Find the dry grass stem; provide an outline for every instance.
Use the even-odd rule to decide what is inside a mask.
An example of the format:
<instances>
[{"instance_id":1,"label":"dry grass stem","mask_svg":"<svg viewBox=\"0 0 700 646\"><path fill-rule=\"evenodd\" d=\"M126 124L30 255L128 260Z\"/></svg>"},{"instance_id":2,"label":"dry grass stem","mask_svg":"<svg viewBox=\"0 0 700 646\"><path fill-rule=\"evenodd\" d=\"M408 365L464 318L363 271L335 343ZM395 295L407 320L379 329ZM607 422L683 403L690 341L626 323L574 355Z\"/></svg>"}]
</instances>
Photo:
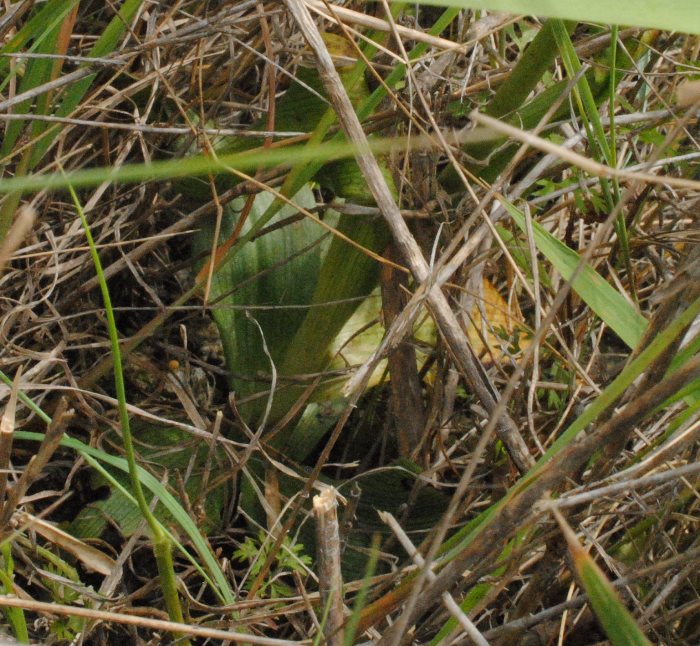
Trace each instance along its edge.
<instances>
[{"instance_id":1,"label":"dry grass stem","mask_svg":"<svg viewBox=\"0 0 700 646\"><path fill-rule=\"evenodd\" d=\"M563 147L552 143L542 138L475 111L470 114L472 121L488 127L509 137L523 142L542 151L553 155L598 177L605 178L617 178L653 184L660 184L679 189L700 189L700 182L667 175L659 175L638 171L629 171L606 166Z\"/></svg>"},{"instance_id":2,"label":"dry grass stem","mask_svg":"<svg viewBox=\"0 0 700 646\"><path fill-rule=\"evenodd\" d=\"M323 628L327 643L331 646L341 646L344 642L342 626L344 622L343 587L343 581L341 569L341 550L340 531L337 513L337 498L334 488L326 488L318 495L313 497L313 505L316 527L318 562L318 575L321 600L321 607L326 618L323 624Z\"/></svg>"}]
</instances>

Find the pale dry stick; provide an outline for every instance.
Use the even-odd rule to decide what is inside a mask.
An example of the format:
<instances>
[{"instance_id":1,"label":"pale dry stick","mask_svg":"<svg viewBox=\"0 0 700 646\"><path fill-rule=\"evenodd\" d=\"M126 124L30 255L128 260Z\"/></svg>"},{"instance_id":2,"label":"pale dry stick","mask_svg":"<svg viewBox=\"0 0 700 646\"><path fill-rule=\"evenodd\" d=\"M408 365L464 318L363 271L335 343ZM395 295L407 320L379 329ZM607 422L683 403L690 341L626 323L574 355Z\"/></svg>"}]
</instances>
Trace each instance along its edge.
<instances>
[{"instance_id":1,"label":"pale dry stick","mask_svg":"<svg viewBox=\"0 0 700 646\"><path fill-rule=\"evenodd\" d=\"M194 426L203 429L210 427L208 421L203 418L196 403L193 399L190 393L183 385L180 378L171 371L167 371L165 375L165 385L168 390L175 394L187 416Z\"/></svg>"},{"instance_id":2,"label":"pale dry stick","mask_svg":"<svg viewBox=\"0 0 700 646\"><path fill-rule=\"evenodd\" d=\"M9 472L11 453L15 428L16 408L19 388L22 372L21 364L15 375L7 404L0 420L0 510L4 507L6 490Z\"/></svg>"},{"instance_id":3,"label":"pale dry stick","mask_svg":"<svg viewBox=\"0 0 700 646\"><path fill-rule=\"evenodd\" d=\"M541 301L538 256L534 236L532 217L530 209L526 202L524 209L528 250L530 254L533 287L532 292L534 296L534 317L535 329L540 329L543 309ZM532 371L527 396L527 422L533 440L543 455L545 450L540 441L535 428L535 417L534 412L537 384L539 377L539 342L535 347L532 358ZM528 281L523 281L524 285Z\"/></svg>"},{"instance_id":4,"label":"pale dry stick","mask_svg":"<svg viewBox=\"0 0 700 646\"><path fill-rule=\"evenodd\" d=\"M609 179L617 178L662 185L676 188L700 190L700 181L691 180L665 175L657 175L645 172L616 169L594 161L533 134L515 127L476 111L472 111L469 116L471 120L531 146L544 152L554 154L564 161L596 176Z\"/></svg>"},{"instance_id":5,"label":"pale dry stick","mask_svg":"<svg viewBox=\"0 0 700 646\"><path fill-rule=\"evenodd\" d=\"M296 641L278 639L243 633L177 623L169 621L73 606L22 599L5 595L0 595L0 607L13 607L50 615L58 615L88 618L108 622L130 625L146 629L187 635L218 640L223 642L248 643L261 646L297 646L310 643L310 640Z\"/></svg>"},{"instance_id":6,"label":"pale dry stick","mask_svg":"<svg viewBox=\"0 0 700 646\"><path fill-rule=\"evenodd\" d=\"M333 487L329 487L313 498L313 509L316 526L317 549L318 559L318 579L322 612L327 616L323 628L328 646L341 646L344 642L343 625L344 621L343 584L341 568L341 544L339 526L337 514L337 499L336 492Z\"/></svg>"},{"instance_id":7,"label":"pale dry stick","mask_svg":"<svg viewBox=\"0 0 700 646\"><path fill-rule=\"evenodd\" d=\"M285 0L287 5L302 33L317 57L319 73L343 128L350 141L357 147L356 161L381 212L391 231L397 246L419 284L429 279L431 272L419 246L405 223L389 189L376 159L371 152L368 141L317 28L304 4L299 0ZM490 412L496 407L497 399L483 382L465 335L444 294L440 291L428 291L428 299L440 329L466 378L486 409ZM508 415L504 414L499 424L500 437L504 441L514 462L522 472L527 470L533 461L515 423Z\"/></svg>"},{"instance_id":8,"label":"pale dry stick","mask_svg":"<svg viewBox=\"0 0 700 646\"><path fill-rule=\"evenodd\" d=\"M674 163L679 163L687 161L694 161L700 158L700 152L694 152L683 155L679 155L660 159L651 165L645 162L640 163L627 166L626 169L630 172L643 169L648 170L652 168L662 167ZM529 205L535 205L548 202L564 195L572 193L575 190L573 186L566 186L529 200ZM593 177L586 179L582 178L579 182L579 187L589 187L597 185L601 179L597 177ZM579 132L572 136L571 140L581 141L586 138ZM560 144L569 148L568 141Z\"/></svg>"},{"instance_id":9,"label":"pale dry stick","mask_svg":"<svg viewBox=\"0 0 700 646\"><path fill-rule=\"evenodd\" d=\"M693 475L700 472L700 462L695 462L679 467L657 473L600 487L579 493L575 490L551 502L553 506L560 508L568 508L599 500L603 497L618 493L663 483L672 480ZM615 475L623 477L626 471Z\"/></svg>"},{"instance_id":10,"label":"pale dry stick","mask_svg":"<svg viewBox=\"0 0 700 646\"><path fill-rule=\"evenodd\" d=\"M53 91L59 88L73 83L94 73L91 65L74 71L49 82L43 84L0 102L0 111L3 111L22 103L36 98L42 95Z\"/></svg>"},{"instance_id":11,"label":"pale dry stick","mask_svg":"<svg viewBox=\"0 0 700 646\"><path fill-rule=\"evenodd\" d=\"M441 596L443 603L448 611L459 623L472 641L478 646L489 646L489 642L484 637L478 629L462 610L449 592L444 592ZM420 553L419 553L394 516L390 512L379 511L378 514L383 522L388 525L404 549L416 565L420 568L424 568L425 562ZM435 581L436 575L429 569L427 577L430 582Z\"/></svg>"},{"instance_id":12,"label":"pale dry stick","mask_svg":"<svg viewBox=\"0 0 700 646\"><path fill-rule=\"evenodd\" d=\"M99 65L117 67L124 65L125 60L121 57L109 58L91 57L63 54L37 53L27 52L9 52L7 53L0 53L0 56L8 58L25 59L38 59L68 61L75 64L82 63L88 63L94 65Z\"/></svg>"},{"instance_id":13,"label":"pale dry stick","mask_svg":"<svg viewBox=\"0 0 700 646\"><path fill-rule=\"evenodd\" d=\"M19 479L7 493L6 501L0 513L0 532L4 531L20 501L29 487L39 476L41 471L48 462L59 445L66 426L73 417L74 411L68 409L66 397L61 397L57 409L47 429L43 440L38 448L36 453L30 460Z\"/></svg>"},{"instance_id":14,"label":"pale dry stick","mask_svg":"<svg viewBox=\"0 0 700 646\"><path fill-rule=\"evenodd\" d=\"M128 539L121 549L111 573L104 578L97 592L104 598L110 598L116 593L117 589L122 583L123 569L128 560L132 555L134 550L145 534L146 536L146 521L142 518L139 522L136 530Z\"/></svg>"},{"instance_id":15,"label":"pale dry stick","mask_svg":"<svg viewBox=\"0 0 700 646\"><path fill-rule=\"evenodd\" d=\"M35 3L34 0L23 0L23 1L12 3L5 2L4 5L5 10L3 14L0 15L0 40L4 41L6 35L19 21L26 12L33 8Z\"/></svg>"},{"instance_id":16,"label":"pale dry stick","mask_svg":"<svg viewBox=\"0 0 700 646\"><path fill-rule=\"evenodd\" d=\"M293 570L292 573L296 586L297 590L299 590L303 600L304 608L312 623L318 635L322 634L322 628L319 622L316 612L315 612L304 581L303 581L299 572ZM289 605L285 603L285 613L289 616Z\"/></svg>"},{"instance_id":17,"label":"pale dry stick","mask_svg":"<svg viewBox=\"0 0 700 646\"><path fill-rule=\"evenodd\" d=\"M144 123L134 123L101 121L37 114L0 114L0 121L37 121L101 129L116 130L161 135L181 135L192 134L191 128L183 126L169 126L151 125ZM229 136L258 138L263 137L303 137L309 133L301 131L278 131L252 130L248 128L212 128L202 127L197 130L198 134L214 137Z\"/></svg>"},{"instance_id":18,"label":"pale dry stick","mask_svg":"<svg viewBox=\"0 0 700 646\"><path fill-rule=\"evenodd\" d=\"M661 463L669 459L671 455L676 453L692 442L696 441L700 433L700 419L695 419L689 427L676 432L666 442L649 454L640 462L623 471L612 475L610 479L618 479L628 477L635 474L647 472L656 467Z\"/></svg>"}]
</instances>

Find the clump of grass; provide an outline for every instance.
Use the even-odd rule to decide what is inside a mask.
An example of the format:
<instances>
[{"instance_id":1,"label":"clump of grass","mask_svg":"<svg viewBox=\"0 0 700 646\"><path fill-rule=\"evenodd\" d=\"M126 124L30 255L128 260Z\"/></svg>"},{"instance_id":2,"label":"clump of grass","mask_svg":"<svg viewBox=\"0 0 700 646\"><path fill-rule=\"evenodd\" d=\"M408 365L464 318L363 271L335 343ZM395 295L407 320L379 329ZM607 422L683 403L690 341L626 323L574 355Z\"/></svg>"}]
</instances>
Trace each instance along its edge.
<instances>
[{"instance_id":1,"label":"clump of grass","mask_svg":"<svg viewBox=\"0 0 700 646\"><path fill-rule=\"evenodd\" d=\"M323 309L323 341L311 326L287 346L274 321L283 307L332 308L339 276L360 285L358 265L345 261L338 230L350 236L383 216L369 195L345 192L332 169L361 178L336 116L338 97L309 72L310 53L285 3L123 3L116 8L53 1L17 4L0 25L2 115L0 239L3 396L18 406L12 445L0 435L0 467L7 468L0 575L6 625L20 640L84 636L98 643L142 639L156 629L182 635L244 623L249 641L322 639L324 617L315 580L308 494L325 480L348 498L348 510L341 524L348 642L408 639L428 643L551 641L682 644L697 642L696 525L698 337L692 326L699 313L696 145L685 129L698 115L668 106L680 81L697 73L692 13L679 17L646 6L626 22L610 3L568 3L565 16L507 17L452 6L446 9L380 2L372 19L349 6L317 23L342 43L355 80L368 90L353 102L420 251L477 353L475 374L461 375L448 342L412 338L429 292L415 277L399 282L405 260L383 242L354 249L373 272L361 296L378 284L379 264L396 266L382 275L385 304L373 310L364 303L362 325L386 323L386 347L359 325L356 338L328 345L340 318ZM295 299L297 287L318 296L317 278L293 273L273 299L262 288L299 255L320 251L336 262L316 303ZM347 380L376 347L408 356L417 369L377 377L348 396L328 386ZM213 312L246 311L260 351L250 366L229 355L241 338L220 339L209 323ZM311 76L320 117L295 129L275 112ZM206 219L219 228L226 217L235 231L213 266L192 252L191 240ZM187 625L133 624L109 611L137 600ZM108 515L97 536L62 536L49 520L75 527L90 506ZM392 410L419 410L426 423L415 443L404 442ZM518 462L506 435L494 436L499 415L519 435L529 460ZM320 234L289 250L272 244L316 225ZM222 490L229 496L214 518L204 501ZM277 211L282 202L303 194L305 212ZM71 619L33 622L51 604ZM389 511L404 529L388 531L375 511ZM270 251L267 264L247 267L253 249ZM626 619L624 635L617 633L605 605ZM29 227L14 218L19 206L37 217ZM64 417L57 393L65 394L76 415ZM101 501L91 487L99 481L112 491ZM10 375L24 374L13 400ZM618 28L599 26L602 15L621 22ZM349 43L355 28L372 42ZM517 128L512 141L503 138L503 125ZM40 538L30 544L30 515ZM109 512L117 498L129 509Z\"/></svg>"}]
</instances>

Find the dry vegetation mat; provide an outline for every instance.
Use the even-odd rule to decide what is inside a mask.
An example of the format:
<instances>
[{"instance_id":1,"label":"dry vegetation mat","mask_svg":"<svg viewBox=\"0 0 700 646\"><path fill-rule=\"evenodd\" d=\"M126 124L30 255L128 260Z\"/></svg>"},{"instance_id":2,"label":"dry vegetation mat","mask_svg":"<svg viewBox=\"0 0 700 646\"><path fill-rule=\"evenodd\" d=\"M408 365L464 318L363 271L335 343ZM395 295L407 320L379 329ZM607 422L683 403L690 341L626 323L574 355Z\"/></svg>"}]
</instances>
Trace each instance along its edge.
<instances>
[{"instance_id":1,"label":"dry vegetation mat","mask_svg":"<svg viewBox=\"0 0 700 646\"><path fill-rule=\"evenodd\" d=\"M170 1L4 0L0 18L0 639L49 644L459 644L691 644L700 642L698 507L700 402L700 181L697 119L700 106L700 6L693 0L630 2L467 1L181 0Z\"/></svg>"}]
</instances>

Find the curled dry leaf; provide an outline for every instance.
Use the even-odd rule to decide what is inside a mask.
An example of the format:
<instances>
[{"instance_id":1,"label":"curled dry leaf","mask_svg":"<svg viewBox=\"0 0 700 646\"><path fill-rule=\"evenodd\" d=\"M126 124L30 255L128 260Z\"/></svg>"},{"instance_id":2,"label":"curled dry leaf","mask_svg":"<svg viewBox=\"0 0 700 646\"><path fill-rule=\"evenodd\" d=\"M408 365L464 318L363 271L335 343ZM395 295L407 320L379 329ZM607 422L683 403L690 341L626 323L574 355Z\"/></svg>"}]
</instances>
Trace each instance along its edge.
<instances>
[{"instance_id":1,"label":"curled dry leaf","mask_svg":"<svg viewBox=\"0 0 700 646\"><path fill-rule=\"evenodd\" d=\"M509 354L513 354L526 349L530 343L517 302L507 303L498 290L484 277L482 293L477 297L477 301L472 308L470 315L471 324L467 328L467 336L476 355L487 365L499 364L503 362Z\"/></svg>"},{"instance_id":2,"label":"curled dry leaf","mask_svg":"<svg viewBox=\"0 0 700 646\"><path fill-rule=\"evenodd\" d=\"M54 525L24 512L14 514L14 521L17 526L29 526L48 541L69 553L82 562L85 567L106 576L111 574L116 567L116 563L113 559L94 547L89 545L65 532Z\"/></svg>"}]
</instances>

